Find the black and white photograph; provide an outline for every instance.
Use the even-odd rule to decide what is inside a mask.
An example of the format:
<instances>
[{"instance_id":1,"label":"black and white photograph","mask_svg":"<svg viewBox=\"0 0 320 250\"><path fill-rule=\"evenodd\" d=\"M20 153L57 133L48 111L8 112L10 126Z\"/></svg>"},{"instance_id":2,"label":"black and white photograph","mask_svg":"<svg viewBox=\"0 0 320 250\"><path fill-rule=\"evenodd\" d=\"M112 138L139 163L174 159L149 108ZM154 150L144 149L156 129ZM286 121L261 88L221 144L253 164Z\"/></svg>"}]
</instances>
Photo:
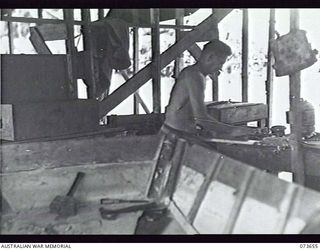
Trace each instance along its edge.
<instances>
[{"instance_id":1,"label":"black and white photograph","mask_svg":"<svg viewBox=\"0 0 320 250\"><path fill-rule=\"evenodd\" d=\"M0 235L107 235L226 235L301 235L320 234L320 8L215 8L213 3L211 8L24 8L1 9L0 34L1 73L0 166L1 209ZM299 248L318 248L312 245Z\"/></svg>"}]
</instances>

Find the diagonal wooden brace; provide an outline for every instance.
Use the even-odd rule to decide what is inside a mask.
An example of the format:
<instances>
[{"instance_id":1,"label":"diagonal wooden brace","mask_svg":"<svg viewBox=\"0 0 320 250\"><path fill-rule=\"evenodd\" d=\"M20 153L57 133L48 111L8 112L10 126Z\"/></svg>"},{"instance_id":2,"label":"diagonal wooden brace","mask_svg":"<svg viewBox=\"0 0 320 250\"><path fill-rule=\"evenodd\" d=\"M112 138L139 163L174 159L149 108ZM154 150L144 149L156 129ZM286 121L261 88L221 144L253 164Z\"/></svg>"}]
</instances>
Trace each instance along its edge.
<instances>
[{"instance_id":1,"label":"diagonal wooden brace","mask_svg":"<svg viewBox=\"0 0 320 250\"><path fill-rule=\"evenodd\" d=\"M46 44L44 39L41 33L38 29L37 27L30 27L30 37L29 39L37 53L40 54L52 54L52 53Z\"/></svg>"},{"instance_id":2,"label":"diagonal wooden brace","mask_svg":"<svg viewBox=\"0 0 320 250\"><path fill-rule=\"evenodd\" d=\"M150 112L147 106L144 102L142 98L141 97L138 92L135 92L134 94L137 99L138 102L142 107L146 113L146 114L150 114ZM130 79L128 75L125 70L121 70L120 73L127 82Z\"/></svg>"},{"instance_id":3,"label":"diagonal wooden brace","mask_svg":"<svg viewBox=\"0 0 320 250\"><path fill-rule=\"evenodd\" d=\"M196 42L197 38L202 36L211 27L213 22L219 22L227 15L233 10L231 9L220 9L213 15L211 15L201 23L194 29L187 34L172 46L162 53L160 57L160 65L162 69L187 49L189 48ZM110 96L101 102L100 101L99 114L101 118L113 109L124 100L132 94L147 82L152 77L151 74L152 63L150 63L131 78L124 84L117 88Z\"/></svg>"}]
</instances>

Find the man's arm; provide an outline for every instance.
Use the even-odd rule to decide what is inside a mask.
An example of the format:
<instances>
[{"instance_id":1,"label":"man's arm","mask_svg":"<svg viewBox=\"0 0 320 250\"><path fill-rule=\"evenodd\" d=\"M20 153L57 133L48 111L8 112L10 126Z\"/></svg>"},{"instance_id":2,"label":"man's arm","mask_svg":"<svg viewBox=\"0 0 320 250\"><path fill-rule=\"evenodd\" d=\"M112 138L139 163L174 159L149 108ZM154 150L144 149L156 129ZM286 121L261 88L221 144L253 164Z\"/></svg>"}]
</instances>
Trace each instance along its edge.
<instances>
[{"instance_id":1,"label":"man's arm","mask_svg":"<svg viewBox=\"0 0 320 250\"><path fill-rule=\"evenodd\" d=\"M192 79L189 79L188 86L189 95L194 118L196 123L197 124L206 130L213 131L219 134L226 134L229 136L234 137L253 134L256 134L259 130L255 128L249 128L237 126L228 125L224 123L218 121L207 113L207 109L204 100L204 94L205 86L202 81L201 77L194 77L193 75Z\"/></svg>"}]
</instances>

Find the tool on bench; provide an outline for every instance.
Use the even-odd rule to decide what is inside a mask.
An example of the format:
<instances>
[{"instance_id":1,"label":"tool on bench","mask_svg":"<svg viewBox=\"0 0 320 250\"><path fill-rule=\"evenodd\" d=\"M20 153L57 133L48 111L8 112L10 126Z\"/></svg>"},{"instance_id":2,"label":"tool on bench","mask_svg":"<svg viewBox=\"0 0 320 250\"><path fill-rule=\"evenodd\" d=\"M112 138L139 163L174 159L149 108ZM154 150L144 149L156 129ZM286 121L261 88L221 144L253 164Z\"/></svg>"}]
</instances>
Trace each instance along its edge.
<instances>
[{"instance_id":1,"label":"tool on bench","mask_svg":"<svg viewBox=\"0 0 320 250\"><path fill-rule=\"evenodd\" d=\"M78 210L78 202L73 196L77 189L82 179L84 178L85 174L82 172L78 172L76 177L73 183L68 192L65 196L56 196L50 205L50 212L58 214L61 217L67 217L72 216L77 214Z\"/></svg>"},{"instance_id":2,"label":"tool on bench","mask_svg":"<svg viewBox=\"0 0 320 250\"><path fill-rule=\"evenodd\" d=\"M141 204L135 205L131 205L123 207L123 206L119 208L110 208L100 207L99 212L100 210L100 214L103 219L111 220L115 220L119 214L134 212L141 211L160 210L163 210L165 207L153 201L139 201L140 202L137 202ZM121 202L119 203L110 203L106 205L116 204L120 204ZM130 199L128 203L134 203ZM122 203L126 203L124 199ZM143 204L140 203L145 203Z\"/></svg>"},{"instance_id":3,"label":"tool on bench","mask_svg":"<svg viewBox=\"0 0 320 250\"><path fill-rule=\"evenodd\" d=\"M151 201L146 200L132 200L120 199L104 198L100 200L100 204L103 205L115 204L126 203L147 203Z\"/></svg>"}]
</instances>

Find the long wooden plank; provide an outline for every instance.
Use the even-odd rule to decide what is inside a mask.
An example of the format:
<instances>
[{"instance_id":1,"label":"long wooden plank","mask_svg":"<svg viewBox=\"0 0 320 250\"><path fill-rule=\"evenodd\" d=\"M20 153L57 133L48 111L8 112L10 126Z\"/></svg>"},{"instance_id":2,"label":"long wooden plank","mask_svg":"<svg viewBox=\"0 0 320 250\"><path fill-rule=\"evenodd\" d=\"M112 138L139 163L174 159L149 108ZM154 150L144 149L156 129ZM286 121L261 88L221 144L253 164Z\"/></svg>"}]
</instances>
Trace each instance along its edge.
<instances>
[{"instance_id":1,"label":"long wooden plank","mask_svg":"<svg viewBox=\"0 0 320 250\"><path fill-rule=\"evenodd\" d=\"M142 106L142 107L146 113L146 114L150 114L151 112L149 110L147 106L141 97L138 91L137 90L134 94L134 96L136 99L135 101ZM125 70L121 70L120 73L122 76L126 81L130 79L128 75Z\"/></svg>"},{"instance_id":2,"label":"long wooden plank","mask_svg":"<svg viewBox=\"0 0 320 250\"><path fill-rule=\"evenodd\" d=\"M290 111L294 119L290 123L290 128L292 136L294 140L291 146L292 147L291 160L291 166L294 173L293 176L293 180L299 184L304 185L305 181L305 172L303 159L301 147L301 141L302 135L301 131L302 125L302 115L300 109L299 111L301 92L301 75L300 71L299 71L289 76L290 96ZM292 9L290 13L290 30L293 31L299 28L299 11L296 9Z\"/></svg>"},{"instance_id":3,"label":"long wooden plank","mask_svg":"<svg viewBox=\"0 0 320 250\"><path fill-rule=\"evenodd\" d=\"M223 165L223 157L221 156L216 160L218 161L213 162L212 165L207 174L204 181L200 187L197 193L197 195L193 205L190 211L189 210L188 218L191 223L195 222L194 221L201 204L208 190L211 181L216 179Z\"/></svg>"},{"instance_id":4,"label":"long wooden plank","mask_svg":"<svg viewBox=\"0 0 320 250\"><path fill-rule=\"evenodd\" d=\"M66 50L67 54L67 63L68 75L70 86L70 92L69 94L71 98L77 98L78 95L77 90L77 80L75 74L75 69L74 58L76 50L74 39L74 15L73 10L69 9L63 9L63 14L65 19L67 23L66 25L67 31Z\"/></svg>"},{"instance_id":5,"label":"long wooden plank","mask_svg":"<svg viewBox=\"0 0 320 250\"><path fill-rule=\"evenodd\" d=\"M249 47L248 42L249 37L248 33L249 28L248 26L249 20L248 9L243 9L242 14L243 15L242 22L242 76L242 102L248 102L248 51Z\"/></svg>"},{"instance_id":6,"label":"long wooden plank","mask_svg":"<svg viewBox=\"0 0 320 250\"><path fill-rule=\"evenodd\" d=\"M2 16L1 17L2 21L5 21L9 23L12 22L34 23L39 24L58 24L65 23L65 20L57 19L48 19L44 18L38 19L40 18L22 17ZM192 29L196 27L197 26L191 25L173 25L163 24L158 26L161 28L172 29ZM151 25L146 25L140 24L142 25L130 25L130 27L139 28L150 28L153 26ZM89 24L85 21L80 21L74 20L74 25L82 25L86 26Z\"/></svg>"},{"instance_id":7,"label":"long wooden plank","mask_svg":"<svg viewBox=\"0 0 320 250\"><path fill-rule=\"evenodd\" d=\"M174 76L176 77L178 76L180 72L183 67L183 63L182 56L184 55L179 55L177 59L175 61L174 72ZM176 25L183 25L184 15L184 9L176 9L175 12L176 19L175 20ZM182 33L180 29L177 29L175 33L175 37L176 41L179 41L181 39L182 35Z\"/></svg>"},{"instance_id":8,"label":"long wooden plank","mask_svg":"<svg viewBox=\"0 0 320 250\"><path fill-rule=\"evenodd\" d=\"M229 218L224 229L224 233L227 234L233 233L232 232L235 226L236 221L238 217L245 198L246 197L249 186L251 184L252 178L255 172L255 170L250 169L244 174L246 174L243 181L242 186L241 184L237 192L235 200L234 205L230 213Z\"/></svg>"},{"instance_id":9,"label":"long wooden plank","mask_svg":"<svg viewBox=\"0 0 320 250\"><path fill-rule=\"evenodd\" d=\"M38 54L52 54L50 50L46 44L42 36L37 27L31 27L30 30L30 41L32 44L34 48Z\"/></svg>"},{"instance_id":10,"label":"long wooden plank","mask_svg":"<svg viewBox=\"0 0 320 250\"><path fill-rule=\"evenodd\" d=\"M88 60L86 60L87 65L86 70L86 74L88 75L85 80L89 86L88 90L88 94L89 98L95 98L96 96L96 87L98 79L97 68L96 70L97 66L95 63L94 56L94 46L93 37L91 36L89 27L87 25L83 25L82 27L83 37L83 43L84 49L88 54ZM88 24L90 23L91 19L90 9L81 9L81 14L82 20L86 22Z\"/></svg>"},{"instance_id":11,"label":"long wooden plank","mask_svg":"<svg viewBox=\"0 0 320 250\"><path fill-rule=\"evenodd\" d=\"M273 76L272 59L271 44L273 37L274 39L275 31L275 9L270 9L269 18L269 29L268 54L267 69L266 90L266 100L268 107L268 118L266 122L266 126L270 128L270 124L272 124L272 114L273 94L272 96L273 90Z\"/></svg>"},{"instance_id":12,"label":"long wooden plank","mask_svg":"<svg viewBox=\"0 0 320 250\"><path fill-rule=\"evenodd\" d=\"M152 85L153 105L153 112L156 113L161 113L161 77L160 56L160 31L159 26L160 14L160 10L158 9L151 9L150 12L151 16L150 17L152 22L154 26L151 31L152 54L152 62L153 60L152 69Z\"/></svg>"},{"instance_id":13,"label":"long wooden plank","mask_svg":"<svg viewBox=\"0 0 320 250\"><path fill-rule=\"evenodd\" d=\"M211 28L213 22L217 22L221 21L224 17L232 11L232 9L220 9L215 15L211 15L200 24L194 29L188 33L174 45L167 49L160 57L160 65L161 69L162 69L181 54L185 50L192 46L196 42L197 38L201 36ZM125 84L121 86L113 92L110 96L100 103L100 117L104 116L143 85L152 77L151 71L153 63L151 63L141 70L133 77L128 80Z\"/></svg>"},{"instance_id":14,"label":"long wooden plank","mask_svg":"<svg viewBox=\"0 0 320 250\"><path fill-rule=\"evenodd\" d=\"M159 136L132 136L107 138L97 135L87 137L62 140L44 141L40 142L8 143L3 143L0 148L2 157L1 161L2 173L11 173L23 171L29 171L37 169L61 167L68 167L82 165L91 165L103 163L119 163L120 165L124 162L130 162L154 160L158 158L158 147L161 142Z\"/></svg>"},{"instance_id":15,"label":"long wooden plank","mask_svg":"<svg viewBox=\"0 0 320 250\"><path fill-rule=\"evenodd\" d=\"M36 27L40 33L42 37L45 41L66 40L67 38L67 31L66 24L60 23L62 24L44 24L37 26Z\"/></svg>"},{"instance_id":16,"label":"long wooden plank","mask_svg":"<svg viewBox=\"0 0 320 250\"><path fill-rule=\"evenodd\" d=\"M187 166L181 165L180 172L178 176L177 183L172 199L179 208L179 209L184 216L187 217L197 197L198 192L200 188L204 181L205 177L203 174Z\"/></svg>"},{"instance_id":17,"label":"long wooden plank","mask_svg":"<svg viewBox=\"0 0 320 250\"><path fill-rule=\"evenodd\" d=\"M187 234L199 234L199 232L189 223L187 219L183 214L179 208L177 206L174 201L171 201L170 205L169 203L169 209L172 214L177 222L178 222L183 229Z\"/></svg>"},{"instance_id":18,"label":"long wooden plank","mask_svg":"<svg viewBox=\"0 0 320 250\"><path fill-rule=\"evenodd\" d=\"M135 75L139 70L139 32L139 28L133 28L133 45L132 43L133 49L133 69ZM134 98L134 114L139 114L139 103L137 95L139 95L139 91L138 89L135 93ZM147 111L146 113L148 113Z\"/></svg>"}]
</instances>

